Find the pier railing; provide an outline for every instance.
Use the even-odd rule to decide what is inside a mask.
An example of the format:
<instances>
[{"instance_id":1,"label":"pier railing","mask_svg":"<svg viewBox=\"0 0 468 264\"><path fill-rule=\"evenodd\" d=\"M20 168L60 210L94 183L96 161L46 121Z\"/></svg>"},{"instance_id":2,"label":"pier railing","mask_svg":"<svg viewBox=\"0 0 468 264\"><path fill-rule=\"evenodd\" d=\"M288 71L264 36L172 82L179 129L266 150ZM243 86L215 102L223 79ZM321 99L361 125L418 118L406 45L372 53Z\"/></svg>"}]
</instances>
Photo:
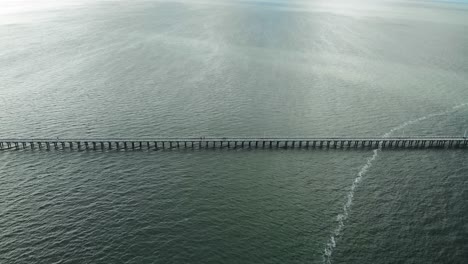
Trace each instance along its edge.
<instances>
[{"instance_id":1,"label":"pier railing","mask_svg":"<svg viewBox=\"0 0 468 264\"><path fill-rule=\"evenodd\" d=\"M224 148L228 149L251 148L261 148L265 149L282 148L329 149L347 149L368 148L372 149L383 148L468 148L468 138L464 137L440 137L390 137L386 138L380 137L332 137L310 138L295 138L263 137L253 138L243 137L233 138L221 137L179 138L103 138L49 139L45 138L31 139L0 139L0 150L13 150L28 149L33 150L37 149L52 150L56 149L83 150L154 150L191 148L192 149L203 149Z\"/></svg>"}]
</instances>

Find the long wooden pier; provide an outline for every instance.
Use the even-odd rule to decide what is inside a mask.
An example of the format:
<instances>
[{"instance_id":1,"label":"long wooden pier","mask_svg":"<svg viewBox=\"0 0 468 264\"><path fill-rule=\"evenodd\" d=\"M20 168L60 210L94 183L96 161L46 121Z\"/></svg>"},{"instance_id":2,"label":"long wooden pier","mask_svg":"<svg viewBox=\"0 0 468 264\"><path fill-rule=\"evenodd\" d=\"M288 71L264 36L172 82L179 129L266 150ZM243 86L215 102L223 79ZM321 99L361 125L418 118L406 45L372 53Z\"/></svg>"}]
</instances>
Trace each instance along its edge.
<instances>
[{"instance_id":1,"label":"long wooden pier","mask_svg":"<svg viewBox=\"0 0 468 264\"><path fill-rule=\"evenodd\" d=\"M379 148L394 149L410 148L414 149L429 148L463 148L468 149L468 137L390 137L386 138L382 137L340 137L318 138L233 138L203 137L201 138L138 138L76 139L0 139L0 150L60 150L153 150L176 149L271 149L285 148L320 149L355 149L362 148L375 149Z\"/></svg>"}]
</instances>

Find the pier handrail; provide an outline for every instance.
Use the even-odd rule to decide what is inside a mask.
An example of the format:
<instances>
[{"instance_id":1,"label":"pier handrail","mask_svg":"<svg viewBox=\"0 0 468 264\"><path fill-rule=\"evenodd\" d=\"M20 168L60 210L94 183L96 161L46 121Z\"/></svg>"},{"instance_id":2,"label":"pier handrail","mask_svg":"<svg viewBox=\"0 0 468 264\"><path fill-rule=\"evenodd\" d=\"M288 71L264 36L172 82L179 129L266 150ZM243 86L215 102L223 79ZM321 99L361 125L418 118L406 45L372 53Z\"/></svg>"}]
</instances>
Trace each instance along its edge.
<instances>
[{"instance_id":1,"label":"pier handrail","mask_svg":"<svg viewBox=\"0 0 468 264\"><path fill-rule=\"evenodd\" d=\"M147 137L137 138L100 138L6 138L4 139L0 138L0 142L70 142L76 142L80 141L85 142L98 142L119 141L123 142L158 141L178 141L182 142L187 141L187 142L196 141L325 141L329 140L334 141L352 141L356 140L363 141L372 141L405 140L467 140L467 137L453 136L394 136L390 137L374 136L361 136L359 137L153 137L145 138Z\"/></svg>"}]
</instances>

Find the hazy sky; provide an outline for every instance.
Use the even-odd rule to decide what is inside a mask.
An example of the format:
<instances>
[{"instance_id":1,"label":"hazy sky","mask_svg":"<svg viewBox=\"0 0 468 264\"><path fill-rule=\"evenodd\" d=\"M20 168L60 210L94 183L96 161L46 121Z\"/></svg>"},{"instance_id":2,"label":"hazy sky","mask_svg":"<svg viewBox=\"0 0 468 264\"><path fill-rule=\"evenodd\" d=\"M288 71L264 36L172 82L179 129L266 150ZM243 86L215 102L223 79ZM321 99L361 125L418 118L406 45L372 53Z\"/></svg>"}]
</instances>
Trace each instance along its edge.
<instances>
[{"instance_id":1,"label":"hazy sky","mask_svg":"<svg viewBox=\"0 0 468 264\"><path fill-rule=\"evenodd\" d=\"M356 17L389 17L397 19L402 18L407 19L426 20L428 8L430 9L432 19L437 20L437 16L433 16L434 11L443 13L444 9L437 6L453 3L450 8L468 8L468 0L0 0L0 23L5 24L28 22L38 18L48 18L54 15L51 11L63 9L74 8L85 5L94 5L106 2L127 3L144 2L177 2L189 5L224 5L256 3L261 3L266 6L271 3L270 7L290 10L294 10L318 12L323 12ZM466 16L463 14L452 18L452 23L465 24ZM446 16L442 14L442 21L446 21ZM421 5L414 5L419 2Z\"/></svg>"}]
</instances>

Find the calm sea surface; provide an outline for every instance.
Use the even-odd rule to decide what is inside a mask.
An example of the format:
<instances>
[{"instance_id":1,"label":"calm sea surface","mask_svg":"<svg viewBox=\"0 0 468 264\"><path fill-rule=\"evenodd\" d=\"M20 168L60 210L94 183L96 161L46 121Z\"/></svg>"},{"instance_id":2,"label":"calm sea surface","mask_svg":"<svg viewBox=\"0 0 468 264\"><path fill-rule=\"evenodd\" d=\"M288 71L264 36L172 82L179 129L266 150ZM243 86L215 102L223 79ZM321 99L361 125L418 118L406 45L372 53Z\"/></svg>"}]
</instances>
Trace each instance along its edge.
<instances>
[{"instance_id":1,"label":"calm sea surface","mask_svg":"<svg viewBox=\"0 0 468 264\"><path fill-rule=\"evenodd\" d=\"M394 135L438 135L461 136L468 128L468 5L465 1L397 1L294 0L94 1L0 0L0 138L65 137L262 136L380 136L390 132ZM55 151L0 151L0 263L468 263L468 150L244 150L176 150L131 152Z\"/></svg>"}]
</instances>

